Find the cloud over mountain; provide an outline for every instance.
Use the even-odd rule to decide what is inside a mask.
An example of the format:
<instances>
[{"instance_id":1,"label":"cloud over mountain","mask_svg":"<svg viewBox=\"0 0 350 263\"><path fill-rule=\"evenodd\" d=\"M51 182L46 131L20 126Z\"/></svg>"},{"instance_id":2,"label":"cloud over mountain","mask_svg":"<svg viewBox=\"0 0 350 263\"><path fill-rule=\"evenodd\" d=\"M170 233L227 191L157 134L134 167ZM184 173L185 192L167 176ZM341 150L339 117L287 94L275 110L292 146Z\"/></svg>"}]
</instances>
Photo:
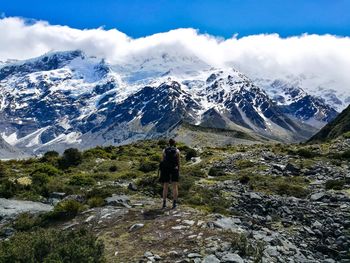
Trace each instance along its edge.
<instances>
[{"instance_id":1,"label":"cloud over mountain","mask_svg":"<svg viewBox=\"0 0 350 263\"><path fill-rule=\"evenodd\" d=\"M305 35L282 38L277 34L266 34L254 35L240 38L236 35L229 39L220 38L206 34L200 34L197 30L189 28L172 30L168 32L155 34L150 36L134 39L115 29L106 30L102 28L81 30L59 25L52 25L44 21L30 21L17 17L0 18L0 60L13 59L24 59L34 57L53 50L65 50L80 49L91 55L101 56L112 62L122 61L130 56L136 56L144 54L166 52L183 52L184 50L197 56L204 61L214 66L233 65L241 71L254 75L261 76L276 77L281 75L292 74L298 75L303 74L314 75L327 81L336 81L333 88L348 90L350 85L350 76L347 71L350 66L350 38L330 35Z\"/></svg>"}]
</instances>

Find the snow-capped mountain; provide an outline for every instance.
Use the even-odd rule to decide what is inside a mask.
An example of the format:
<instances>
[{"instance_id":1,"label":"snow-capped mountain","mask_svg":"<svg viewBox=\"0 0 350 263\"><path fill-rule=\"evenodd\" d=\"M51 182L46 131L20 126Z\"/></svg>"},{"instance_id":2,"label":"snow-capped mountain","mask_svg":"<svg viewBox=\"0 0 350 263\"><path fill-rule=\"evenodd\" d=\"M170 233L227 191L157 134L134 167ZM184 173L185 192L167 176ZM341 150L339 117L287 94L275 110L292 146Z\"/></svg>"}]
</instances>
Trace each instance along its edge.
<instances>
[{"instance_id":1,"label":"snow-capped mountain","mask_svg":"<svg viewBox=\"0 0 350 263\"><path fill-rule=\"evenodd\" d=\"M53 149L61 151L67 147L75 147L86 148L97 145L119 144L139 139L150 138L164 135L181 121L203 126L230 129L256 134L275 139L290 141L305 139L317 130L302 122L305 115L291 112L293 103L289 104L289 111L271 99L267 93L243 74L233 69L215 69L191 54L183 52L145 54L131 57L123 62L108 64L102 59L89 57L80 51L68 51L51 53L30 60L7 63L0 66L0 135L9 145L32 152L38 153ZM310 95L305 94L293 102L298 102ZM302 107L295 107L296 112Z\"/></svg>"},{"instance_id":2,"label":"snow-capped mountain","mask_svg":"<svg viewBox=\"0 0 350 263\"><path fill-rule=\"evenodd\" d=\"M307 93L301 86L300 80L296 79L292 80L278 79L271 80L267 79L255 79L254 82L265 90L269 95L279 106L283 112L315 127L320 128L322 127L335 118L339 113L322 98L318 96L313 96Z\"/></svg>"}]
</instances>

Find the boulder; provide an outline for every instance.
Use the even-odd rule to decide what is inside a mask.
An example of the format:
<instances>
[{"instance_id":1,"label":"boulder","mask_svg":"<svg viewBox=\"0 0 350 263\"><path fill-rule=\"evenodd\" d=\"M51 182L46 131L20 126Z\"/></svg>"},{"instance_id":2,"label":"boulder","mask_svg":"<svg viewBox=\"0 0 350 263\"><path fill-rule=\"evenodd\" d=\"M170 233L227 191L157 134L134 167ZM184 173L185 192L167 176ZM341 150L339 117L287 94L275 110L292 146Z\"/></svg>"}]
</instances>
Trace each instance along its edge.
<instances>
[{"instance_id":1,"label":"boulder","mask_svg":"<svg viewBox=\"0 0 350 263\"><path fill-rule=\"evenodd\" d=\"M202 263L220 263L220 260L214 255L212 254L207 256L203 259Z\"/></svg>"},{"instance_id":2,"label":"boulder","mask_svg":"<svg viewBox=\"0 0 350 263\"><path fill-rule=\"evenodd\" d=\"M115 206L119 206L128 208L132 208L131 207L129 203L130 203L130 199L125 195L114 195L111 197L109 197L105 199L107 205Z\"/></svg>"},{"instance_id":3,"label":"boulder","mask_svg":"<svg viewBox=\"0 0 350 263\"><path fill-rule=\"evenodd\" d=\"M243 259L237 254L235 253L229 253L225 255L221 258L221 262L238 263L244 263Z\"/></svg>"}]
</instances>

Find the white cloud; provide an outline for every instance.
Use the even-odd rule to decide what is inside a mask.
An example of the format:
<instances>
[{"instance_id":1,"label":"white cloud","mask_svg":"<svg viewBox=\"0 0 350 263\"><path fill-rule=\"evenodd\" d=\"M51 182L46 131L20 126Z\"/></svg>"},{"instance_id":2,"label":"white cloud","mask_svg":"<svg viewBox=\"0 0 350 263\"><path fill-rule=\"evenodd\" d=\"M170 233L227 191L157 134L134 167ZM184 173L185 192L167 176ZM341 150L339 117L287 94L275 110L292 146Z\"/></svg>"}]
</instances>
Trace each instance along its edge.
<instances>
[{"instance_id":1,"label":"white cloud","mask_svg":"<svg viewBox=\"0 0 350 263\"><path fill-rule=\"evenodd\" d=\"M235 36L229 39L224 39L205 34L199 34L195 29L178 29L141 38L133 39L116 29L106 30L102 28L81 30L71 28L67 26L51 25L44 21L36 21L32 23L26 23L25 19L15 17L5 18L0 19L0 60L13 59L24 59L37 56L52 50L65 50L80 49L89 54L104 57L108 60L114 62L122 59L129 55L134 55L171 50L186 51L194 54L206 62L214 66L233 65L239 69L250 74L254 73L261 76L280 76L284 74L308 74L323 78L327 81L336 80L336 88L350 91L350 38L330 35L305 35L283 38L276 34L262 35L255 35L239 38Z\"/></svg>"}]
</instances>

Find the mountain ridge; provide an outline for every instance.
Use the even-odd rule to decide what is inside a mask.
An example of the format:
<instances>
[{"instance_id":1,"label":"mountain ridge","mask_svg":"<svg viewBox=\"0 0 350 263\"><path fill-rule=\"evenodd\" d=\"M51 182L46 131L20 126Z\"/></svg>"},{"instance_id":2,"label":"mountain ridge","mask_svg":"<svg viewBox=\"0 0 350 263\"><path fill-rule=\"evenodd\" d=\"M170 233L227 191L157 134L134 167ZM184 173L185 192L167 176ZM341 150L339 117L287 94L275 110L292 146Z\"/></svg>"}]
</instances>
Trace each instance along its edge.
<instances>
[{"instance_id":1,"label":"mountain ridge","mask_svg":"<svg viewBox=\"0 0 350 263\"><path fill-rule=\"evenodd\" d=\"M0 118L2 122L0 126L3 138L11 144L29 152L40 153L50 149L57 149L61 151L66 147L73 146L80 148L86 148L98 145L117 144L164 135L170 127L181 120L194 124L217 128L237 129L241 131L268 137L274 140L293 141L304 140L318 130L291 113L288 117L285 109L270 98L268 94L244 74L234 69L216 69L187 54L182 57L177 53L151 57L142 57L133 64L110 65L103 59L88 56L80 50L49 53L35 59L4 64L0 69L0 91ZM311 111L309 118L314 118Z\"/></svg>"}]
</instances>

